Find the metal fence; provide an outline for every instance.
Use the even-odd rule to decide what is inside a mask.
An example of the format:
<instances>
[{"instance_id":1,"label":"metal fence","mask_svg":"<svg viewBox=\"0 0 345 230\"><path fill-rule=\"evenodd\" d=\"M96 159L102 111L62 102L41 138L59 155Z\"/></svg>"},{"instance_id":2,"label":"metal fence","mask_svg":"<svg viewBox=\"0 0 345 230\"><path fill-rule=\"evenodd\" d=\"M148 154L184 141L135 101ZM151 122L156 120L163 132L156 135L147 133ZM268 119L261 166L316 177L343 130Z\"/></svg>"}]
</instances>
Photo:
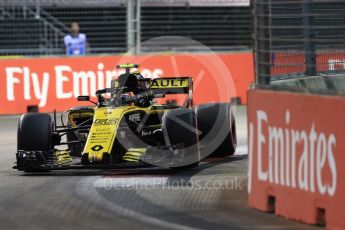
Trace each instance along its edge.
<instances>
[{"instance_id":1,"label":"metal fence","mask_svg":"<svg viewBox=\"0 0 345 230\"><path fill-rule=\"evenodd\" d=\"M251 44L250 30L251 28L249 7L219 7L205 6L203 7L143 7L141 10L141 42L159 36L182 36L195 40L216 51L223 51L249 48ZM174 47L174 41L173 44L163 49L181 51L178 47ZM152 49L156 47L143 47L143 50ZM189 50L193 50L192 46Z\"/></svg>"},{"instance_id":2,"label":"metal fence","mask_svg":"<svg viewBox=\"0 0 345 230\"><path fill-rule=\"evenodd\" d=\"M0 56L13 55L61 55L65 53L63 41L63 37L70 32L70 23L75 21L79 23L81 32L86 34L90 45L89 54L104 54L123 53L129 50L133 52L174 51L200 51L196 49L183 47L183 49L172 40L164 46L151 46L144 41L160 36L181 36L196 40L215 51L226 51L247 49L252 47L249 0L172 0L100 0L96 1L84 0L75 1L69 0L1 0L0 5Z\"/></svg>"},{"instance_id":3,"label":"metal fence","mask_svg":"<svg viewBox=\"0 0 345 230\"><path fill-rule=\"evenodd\" d=\"M256 82L262 85L275 84L282 82L295 86L304 87L332 89L336 89L334 80L339 81L339 77L345 74L345 1L341 0L252 0L251 5L253 20L253 29L256 75ZM329 76L337 75L337 78L329 79Z\"/></svg>"}]
</instances>

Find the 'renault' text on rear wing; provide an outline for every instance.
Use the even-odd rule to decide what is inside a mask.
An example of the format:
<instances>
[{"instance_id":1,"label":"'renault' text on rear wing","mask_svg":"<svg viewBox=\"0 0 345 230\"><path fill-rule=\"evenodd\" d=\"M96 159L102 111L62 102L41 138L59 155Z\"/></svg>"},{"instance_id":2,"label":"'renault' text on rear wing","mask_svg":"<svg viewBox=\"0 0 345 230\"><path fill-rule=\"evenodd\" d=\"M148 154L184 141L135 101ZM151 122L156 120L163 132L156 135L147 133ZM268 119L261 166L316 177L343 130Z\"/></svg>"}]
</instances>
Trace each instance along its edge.
<instances>
[{"instance_id":1,"label":"'renault' text on rear wing","mask_svg":"<svg viewBox=\"0 0 345 230\"><path fill-rule=\"evenodd\" d=\"M152 90L157 94L190 94L190 97L193 91L193 81L191 77L166 77L162 78L156 78L151 80L151 79L146 78L142 79L138 79L139 83L141 81L146 83L147 85L148 90ZM119 87L119 83L118 80L112 80L111 85L112 88L114 89Z\"/></svg>"},{"instance_id":2,"label":"'renault' text on rear wing","mask_svg":"<svg viewBox=\"0 0 345 230\"><path fill-rule=\"evenodd\" d=\"M151 82L150 89L159 94L188 94L192 92L193 88L193 83L192 78L188 77L179 77L175 78L157 78L152 80Z\"/></svg>"}]
</instances>

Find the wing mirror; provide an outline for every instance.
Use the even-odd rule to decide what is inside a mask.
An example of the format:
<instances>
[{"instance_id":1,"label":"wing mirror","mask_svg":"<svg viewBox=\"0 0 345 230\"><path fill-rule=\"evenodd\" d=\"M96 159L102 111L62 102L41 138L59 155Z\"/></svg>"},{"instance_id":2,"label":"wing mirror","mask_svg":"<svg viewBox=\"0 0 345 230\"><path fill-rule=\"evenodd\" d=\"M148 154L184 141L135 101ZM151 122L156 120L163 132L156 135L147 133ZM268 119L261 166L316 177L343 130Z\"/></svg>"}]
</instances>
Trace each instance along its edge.
<instances>
[{"instance_id":1,"label":"wing mirror","mask_svg":"<svg viewBox=\"0 0 345 230\"><path fill-rule=\"evenodd\" d=\"M79 101L90 101L90 96L78 96L77 99Z\"/></svg>"},{"instance_id":2,"label":"wing mirror","mask_svg":"<svg viewBox=\"0 0 345 230\"><path fill-rule=\"evenodd\" d=\"M96 105L97 105L97 103L93 101L90 100L90 96L78 96L77 99L79 101L87 101L92 103Z\"/></svg>"}]
</instances>

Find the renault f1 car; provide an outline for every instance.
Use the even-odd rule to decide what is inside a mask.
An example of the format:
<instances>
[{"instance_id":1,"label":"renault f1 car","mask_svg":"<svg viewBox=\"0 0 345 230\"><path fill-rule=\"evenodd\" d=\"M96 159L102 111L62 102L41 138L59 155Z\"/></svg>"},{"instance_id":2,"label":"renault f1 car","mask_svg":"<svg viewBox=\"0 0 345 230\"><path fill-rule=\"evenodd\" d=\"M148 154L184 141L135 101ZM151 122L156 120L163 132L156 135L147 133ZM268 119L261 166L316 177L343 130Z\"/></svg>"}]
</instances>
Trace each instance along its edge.
<instances>
[{"instance_id":1,"label":"renault f1 car","mask_svg":"<svg viewBox=\"0 0 345 230\"><path fill-rule=\"evenodd\" d=\"M61 125L57 126L57 117L55 112L53 117L44 113L31 113L22 115L19 121L17 137L16 169L27 172L45 171L62 169L81 168L115 167L133 165L155 165L173 168L183 168L196 167L201 159L210 156L225 156L234 154L236 146L236 132L234 115L231 105L227 103L215 103L193 106L193 79L189 77L157 78L152 80L143 77L137 72L132 74L130 69L140 67L135 64L118 65L117 68L124 68L126 72L111 82L111 88L100 89L96 92L97 102L91 102L89 96L79 96L78 101L90 101L94 106L82 106L71 108L61 115ZM164 100L165 95L176 94L187 95L183 105L157 103L157 100Z\"/></svg>"}]
</instances>

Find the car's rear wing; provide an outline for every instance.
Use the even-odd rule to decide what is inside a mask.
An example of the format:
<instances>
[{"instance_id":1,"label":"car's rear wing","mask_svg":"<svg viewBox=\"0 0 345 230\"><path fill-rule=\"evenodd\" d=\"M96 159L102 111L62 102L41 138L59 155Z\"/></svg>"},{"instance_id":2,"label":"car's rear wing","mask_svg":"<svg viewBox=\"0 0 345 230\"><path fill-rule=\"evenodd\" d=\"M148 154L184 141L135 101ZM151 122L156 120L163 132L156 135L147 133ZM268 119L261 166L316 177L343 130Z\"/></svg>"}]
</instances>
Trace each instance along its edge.
<instances>
[{"instance_id":1,"label":"car's rear wing","mask_svg":"<svg viewBox=\"0 0 345 230\"><path fill-rule=\"evenodd\" d=\"M165 78L156 78L151 81L151 84L150 89L153 90L155 94L160 94L164 95L173 94L186 94L188 95L183 104L186 107L192 107L193 103L193 79L190 77L174 77L170 78L169 77Z\"/></svg>"},{"instance_id":2,"label":"car's rear wing","mask_svg":"<svg viewBox=\"0 0 345 230\"><path fill-rule=\"evenodd\" d=\"M147 92L148 91L154 92L152 93L156 95L161 95L165 98L165 95L180 94L186 94L188 95L183 105L187 107L191 107L193 103L193 79L190 77L165 77L163 78L156 78L152 80L148 78L139 79L142 83L146 84L147 88ZM111 88L113 89L117 89L119 88L119 84L118 80L112 80L111 83Z\"/></svg>"},{"instance_id":3,"label":"car's rear wing","mask_svg":"<svg viewBox=\"0 0 345 230\"><path fill-rule=\"evenodd\" d=\"M150 89L153 90L158 93L165 94L189 94L193 89L193 83L192 78L188 77L175 77L173 78L157 78L152 80L151 83Z\"/></svg>"},{"instance_id":4,"label":"car's rear wing","mask_svg":"<svg viewBox=\"0 0 345 230\"><path fill-rule=\"evenodd\" d=\"M152 80L150 79L139 79L139 81L146 82L149 91L153 89L154 93L161 94L190 94L191 96L193 89L193 81L191 77L167 77L163 78L156 78ZM115 89L119 87L119 84L118 80L112 80L111 84L111 88Z\"/></svg>"}]
</instances>

